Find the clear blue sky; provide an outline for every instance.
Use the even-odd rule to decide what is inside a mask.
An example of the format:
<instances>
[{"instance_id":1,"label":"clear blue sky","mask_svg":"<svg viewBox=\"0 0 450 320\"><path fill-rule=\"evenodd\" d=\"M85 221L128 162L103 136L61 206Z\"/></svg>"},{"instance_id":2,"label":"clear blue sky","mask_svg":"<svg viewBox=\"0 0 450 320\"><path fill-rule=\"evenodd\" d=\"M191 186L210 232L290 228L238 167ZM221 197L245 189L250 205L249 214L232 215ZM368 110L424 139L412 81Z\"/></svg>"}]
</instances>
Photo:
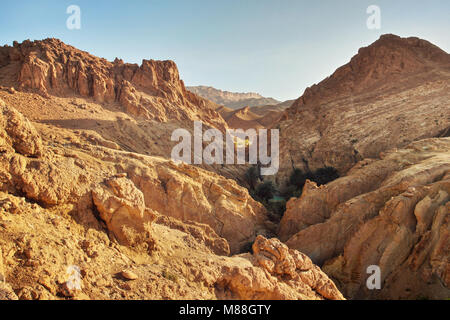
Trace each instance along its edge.
<instances>
[{"instance_id":1,"label":"clear blue sky","mask_svg":"<svg viewBox=\"0 0 450 320\"><path fill-rule=\"evenodd\" d=\"M256 92L282 100L297 98L303 93L304 89L328 76L338 67L348 62L361 46L367 46L385 33L393 33L403 36L417 36L428 40L450 53L450 0L417 1L413 0L329 0L310 1L292 0L187 0L107 1L23 0L3 2L0 13L1 44L10 44L14 41L32 40L53 37L93 54L112 60L117 56L128 62L140 63L144 59L171 59L177 63L186 85L209 85L225 90L243 92ZM73 4L80 6L82 13L82 30L70 30L66 29L67 7ZM381 8L382 30L370 30L366 27L367 7L374 4Z\"/></svg>"}]
</instances>

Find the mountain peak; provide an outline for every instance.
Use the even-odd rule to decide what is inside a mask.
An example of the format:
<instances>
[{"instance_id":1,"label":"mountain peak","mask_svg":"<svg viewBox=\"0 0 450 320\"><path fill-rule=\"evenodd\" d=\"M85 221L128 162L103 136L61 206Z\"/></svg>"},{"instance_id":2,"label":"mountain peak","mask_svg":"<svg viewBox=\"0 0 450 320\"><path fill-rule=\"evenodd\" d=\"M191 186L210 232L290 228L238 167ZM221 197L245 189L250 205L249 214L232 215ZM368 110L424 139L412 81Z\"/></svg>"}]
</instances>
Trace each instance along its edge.
<instances>
[{"instance_id":1,"label":"mountain peak","mask_svg":"<svg viewBox=\"0 0 450 320\"><path fill-rule=\"evenodd\" d=\"M435 69L450 69L450 55L436 46L427 41L416 37L404 38L391 34L381 35L377 41L366 47L361 48L349 63L337 69L332 75L321 82L306 89L303 96L296 101L291 109L295 109L306 104L320 104L337 98L341 96L347 96L364 92L374 92L381 88L404 86L411 84L410 76L420 74Z\"/></svg>"}]
</instances>

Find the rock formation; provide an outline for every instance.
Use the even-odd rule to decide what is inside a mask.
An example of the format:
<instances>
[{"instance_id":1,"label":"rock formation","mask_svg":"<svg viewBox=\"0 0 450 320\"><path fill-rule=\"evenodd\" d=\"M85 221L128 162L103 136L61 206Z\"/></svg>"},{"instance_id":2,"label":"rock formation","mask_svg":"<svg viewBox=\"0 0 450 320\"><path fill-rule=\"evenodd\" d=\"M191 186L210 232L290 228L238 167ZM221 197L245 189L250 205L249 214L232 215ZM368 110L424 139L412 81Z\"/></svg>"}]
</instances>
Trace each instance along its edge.
<instances>
[{"instance_id":1,"label":"rock formation","mask_svg":"<svg viewBox=\"0 0 450 320\"><path fill-rule=\"evenodd\" d=\"M317 266L315 266L307 256L295 250L291 250L277 239L268 240L260 235L253 245L253 256L243 254L242 258L248 258L254 265L261 268L254 268L238 266L225 267L223 271L223 275L218 281L219 290L229 289L228 296L233 299L256 300L294 300L317 299L342 300L343 297L334 284Z\"/></svg>"},{"instance_id":2,"label":"rock formation","mask_svg":"<svg viewBox=\"0 0 450 320\"><path fill-rule=\"evenodd\" d=\"M296 249L306 254L335 280L345 296L349 298L414 299L424 298L435 299L447 298L450 291L449 273L450 263L449 219L450 207L450 138L423 140L413 143L405 149L393 150L383 154L381 160L366 159L358 163L346 176L320 187L311 182L306 183L301 197L290 201L280 226L279 236L291 248ZM381 267L382 290L368 290L366 286L367 268L373 264Z\"/></svg>"},{"instance_id":3,"label":"rock formation","mask_svg":"<svg viewBox=\"0 0 450 320\"><path fill-rule=\"evenodd\" d=\"M173 61L165 61L143 60L142 65L128 64L118 59L112 62L94 56L67 45L56 39L47 39L42 41L26 41L20 44L14 43L13 47L6 46L0 49L0 68L7 68L8 84L17 87L22 90L34 90L46 98L50 95L63 96L74 92L83 97L91 97L98 103L110 103L119 102L126 113L137 118L146 119L153 119L159 122L166 122L170 120L186 121L201 120L207 125L221 129L225 128L225 123L214 110L214 104L186 90L183 82L180 78L177 67Z\"/></svg>"},{"instance_id":4,"label":"rock formation","mask_svg":"<svg viewBox=\"0 0 450 320\"><path fill-rule=\"evenodd\" d=\"M442 136L449 126L450 118L449 109L450 55L428 42L417 38L402 38L392 35L384 35L379 40L367 47L359 50L349 63L337 69L335 73L320 83L309 88L305 92L285 113L282 119L272 127L280 129L280 165L279 180L285 180L295 167L305 171L331 166L344 173L359 161L365 158L376 158L380 152L397 147L403 147L416 140L433 137Z\"/></svg>"},{"instance_id":5,"label":"rock formation","mask_svg":"<svg viewBox=\"0 0 450 320\"><path fill-rule=\"evenodd\" d=\"M0 106L2 113L0 116L0 152L16 152L26 156L39 156L42 152L42 142L40 137L35 129L25 117L16 110L7 106L1 99L0 102Z\"/></svg>"},{"instance_id":6,"label":"rock formation","mask_svg":"<svg viewBox=\"0 0 450 320\"><path fill-rule=\"evenodd\" d=\"M84 132L60 128L46 124L31 123L15 109L2 102L0 106L0 131L1 135L0 176L0 299L214 299L264 297L291 299L342 299L342 295L326 275L305 256L294 250L289 250L277 240L267 240L260 235L253 246L255 253L229 257L230 252L235 253L254 241L257 235L265 232L265 209L251 198L246 190L238 186L235 182L199 168L183 165L177 166L168 160L122 151L115 144ZM257 294L244 293L241 288L248 281L254 283ZM235 271L231 274L223 273L230 268ZM277 267L271 269L269 259Z\"/></svg>"},{"instance_id":7,"label":"rock formation","mask_svg":"<svg viewBox=\"0 0 450 320\"><path fill-rule=\"evenodd\" d=\"M341 299L345 298L386 299L448 298L450 285L449 248L450 150L448 100L450 73L449 55L424 40L387 35L365 49L329 78L307 90L273 126L281 129L281 181L295 168L311 170L325 166L337 167L343 177L322 187L308 180L300 198L290 200L278 231L279 240L272 237L277 233L266 209L235 181L242 175L242 168L222 166L195 167L170 161L171 133L178 128L192 129L193 120L200 120L209 128L225 129L227 125L216 111L219 106L186 90L174 62L144 60L141 66L97 58L54 39L24 43L0 48L0 299ZM246 107L232 113L238 125L253 123L265 127L278 119L276 109L263 114ZM369 290L366 285L368 267L376 265L381 269L381 290Z\"/></svg>"},{"instance_id":8,"label":"rock formation","mask_svg":"<svg viewBox=\"0 0 450 320\"><path fill-rule=\"evenodd\" d=\"M194 121L201 121L205 131L211 127L223 131L227 128L227 124L216 110L217 105L186 90L175 63L171 61L144 60L141 65L124 63L121 59L110 62L65 44L57 39L47 39L40 41L26 41L9 46L0 47L0 98L30 119L73 130L82 130L82 134L92 137L91 143L101 143L114 144L114 148L147 155L170 158L173 147L180 141L171 141L172 132L181 128L193 132ZM204 164L200 167L240 181L245 167L224 167Z\"/></svg>"}]
</instances>

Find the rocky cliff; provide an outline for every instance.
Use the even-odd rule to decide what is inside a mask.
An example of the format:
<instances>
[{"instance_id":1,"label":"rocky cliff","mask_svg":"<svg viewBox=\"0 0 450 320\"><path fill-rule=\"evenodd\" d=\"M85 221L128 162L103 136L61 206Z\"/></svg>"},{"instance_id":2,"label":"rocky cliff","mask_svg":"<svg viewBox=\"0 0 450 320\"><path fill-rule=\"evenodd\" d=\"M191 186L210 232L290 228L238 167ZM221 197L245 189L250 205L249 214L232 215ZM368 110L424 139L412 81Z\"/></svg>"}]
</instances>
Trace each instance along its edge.
<instances>
[{"instance_id":1,"label":"rocky cliff","mask_svg":"<svg viewBox=\"0 0 450 320\"><path fill-rule=\"evenodd\" d=\"M37 121L72 130L90 131L115 144L120 149L147 155L170 158L172 149L179 141L171 141L172 132L181 128L193 132L194 121L202 121L204 129L215 128L223 131L227 128L227 124L216 110L217 105L186 90L175 63L171 61L144 60L141 65L125 63L117 58L113 63L67 45L56 39L47 39L40 41L26 41L9 46L0 47L0 98L33 121ZM205 165L201 167L239 181L245 168L237 166L231 167Z\"/></svg>"},{"instance_id":2,"label":"rocky cliff","mask_svg":"<svg viewBox=\"0 0 450 320\"><path fill-rule=\"evenodd\" d=\"M159 122L166 122L170 120L189 121L200 120L209 126L224 129L226 125L223 120L214 110L214 104L186 90L183 82L180 78L176 64L172 61L143 60L142 65L124 63L120 58L112 62L94 56L63 43L56 39L48 39L41 41L25 41L20 44L15 42L13 47L5 46L0 49L0 64L1 84L18 88L18 89L36 91L46 98L50 95L66 97L74 93L82 97L91 97L95 102L107 104L118 102L126 113L140 119L153 119Z\"/></svg>"},{"instance_id":3,"label":"rocky cliff","mask_svg":"<svg viewBox=\"0 0 450 320\"><path fill-rule=\"evenodd\" d=\"M395 149L383 154L381 160L367 159L359 162L346 176L320 187L308 181L301 197L290 201L280 226L279 236L290 248L297 249L306 254L337 282L338 286L347 298L398 299L448 299L450 292L450 240L449 236L450 226L450 138L420 140L411 144L405 149ZM367 290L366 281L369 276L366 269L372 265L379 266L381 271L381 290Z\"/></svg>"}]
</instances>

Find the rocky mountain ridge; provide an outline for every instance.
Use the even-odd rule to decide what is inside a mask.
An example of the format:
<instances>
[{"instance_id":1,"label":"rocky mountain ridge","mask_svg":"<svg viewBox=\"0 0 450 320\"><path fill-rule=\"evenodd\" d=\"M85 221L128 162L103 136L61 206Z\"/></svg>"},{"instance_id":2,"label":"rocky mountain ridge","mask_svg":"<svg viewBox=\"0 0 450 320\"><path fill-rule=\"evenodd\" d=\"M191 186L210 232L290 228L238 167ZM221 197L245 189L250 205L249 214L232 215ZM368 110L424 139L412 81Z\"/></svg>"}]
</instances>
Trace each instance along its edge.
<instances>
[{"instance_id":1,"label":"rocky mountain ridge","mask_svg":"<svg viewBox=\"0 0 450 320\"><path fill-rule=\"evenodd\" d=\"M281 102L272 98L267 98L257 93L241 93L225 91L220 90L212 87L204 86L191 86L186 89L196 94L217 104L233 109L240 109L248 106L250 107L268 105L275 105Z\"/></svg>"},{"instance_id":2,"label":"rocky mountain ridge","mask_svg":"<svg viewBox=\"0 0 450 320\"><path fill-rule=\"evenodd\" d=\"M95 102L109 104L118 102L127 114L140 119L153 120L160 122L166 122L170 120L187 121L201 120L207 125L223 130L227 125L214 110L216 106L210 102L186 90L183 82L180 78L176 64L172 61L143 60L142 65L124 63L120 58L111 63L105 59L99 58L65 44L57 39L46 39L41 41L25 41L20 44L15 42L13 47L5 46L0 49L0 72L2 85L15 87L21 90L32 90L47 98L49 95L65 97L74 93L86 98L92 98Z\"/></svg>"}]
</instances>

